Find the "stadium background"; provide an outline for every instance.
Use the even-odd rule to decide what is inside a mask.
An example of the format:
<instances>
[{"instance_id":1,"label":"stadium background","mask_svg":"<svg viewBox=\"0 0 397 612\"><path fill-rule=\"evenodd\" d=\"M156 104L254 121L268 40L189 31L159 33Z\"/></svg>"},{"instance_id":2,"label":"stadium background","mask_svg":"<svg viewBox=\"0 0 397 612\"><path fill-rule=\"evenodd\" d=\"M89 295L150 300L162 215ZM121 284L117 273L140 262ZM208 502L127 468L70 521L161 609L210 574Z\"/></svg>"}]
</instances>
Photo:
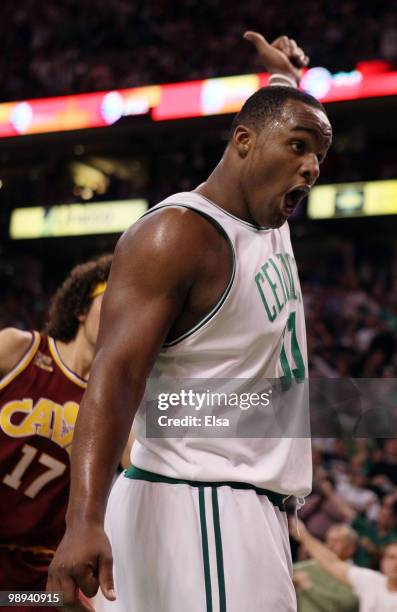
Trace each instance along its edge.
<instances>
[{"instance_id":1,"label":"stadium background","mask_svg":"<svg viewBox=\"0 0 397 612\"><path fill-rule=\"evenodd\" d=\"M260 72L253 50L240 36L247 29L258 29L270 39L284 33L296 39L311 57L311 66L325 66L331 73L352 71L358 66L369 73L397 71L397 4L389 0L381 3L353 0L338 3L304 0L297 5L282 1L265 6L257 0L246 0L243 7L225 0L137 2L114 0L87 2L64 0L60 3L26 0L17 6L8 0L3 3L0 30L5 51L0 58L1 103L31 99ZM54 205L80 203L84 205L136 198L146 199L151 206L170 193L192 189L205 178L219 159L228 138L231 114L155 122L149 113L123 117L107 127L0 138L0 327L42 328L50 296L72 265L93 255L112 250L120 233L14 240L8 232L13 209L40 206L49 212ZM305 297L311 376L383 378L396 378L397 302L397 218L394 214L374 216L346 215L332 219L310 220L305 202L291 222L291 232ZM373 531L356 526L360 536L373 537L377 547L384 529L376 523L382 505L394 509L397 496L397 444L380 439L352 440L316 440L314 493L303 515L315 535L324 538L327 526L345 518L332 501L323 480L330 482L335 491L372 522ZM319 185L362 181L397 180L397 155L396 95L329 103L327 107L335 132L334 144L322 169ZM380 551L356 556L359 562L376 568ZM359 506L360 491L369 490L371 502ZM395 512L386 533L397 539ZM397 214L397 187L389 205Z\"/></svg>"}]
</instances>

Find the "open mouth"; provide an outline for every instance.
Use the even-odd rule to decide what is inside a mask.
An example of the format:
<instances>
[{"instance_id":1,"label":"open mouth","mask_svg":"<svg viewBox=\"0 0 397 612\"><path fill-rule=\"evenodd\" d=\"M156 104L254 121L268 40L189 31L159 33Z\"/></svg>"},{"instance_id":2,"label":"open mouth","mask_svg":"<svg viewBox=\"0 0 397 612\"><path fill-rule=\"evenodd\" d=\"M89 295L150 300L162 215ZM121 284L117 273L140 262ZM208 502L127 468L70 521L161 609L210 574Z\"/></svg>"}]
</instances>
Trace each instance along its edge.
<instances>
[{"instance_id":1,"label":"open mouth","mask_svg":"<svg viewBox=\"0 0 397 612\"><path fill-rule=\"evenodd\" d=\"M309 194L310 188L306 186L298 186L293 188L286 194L285 199L285 204L288 212L292 212L303 199Z\"/></svg>"}]
</instances>

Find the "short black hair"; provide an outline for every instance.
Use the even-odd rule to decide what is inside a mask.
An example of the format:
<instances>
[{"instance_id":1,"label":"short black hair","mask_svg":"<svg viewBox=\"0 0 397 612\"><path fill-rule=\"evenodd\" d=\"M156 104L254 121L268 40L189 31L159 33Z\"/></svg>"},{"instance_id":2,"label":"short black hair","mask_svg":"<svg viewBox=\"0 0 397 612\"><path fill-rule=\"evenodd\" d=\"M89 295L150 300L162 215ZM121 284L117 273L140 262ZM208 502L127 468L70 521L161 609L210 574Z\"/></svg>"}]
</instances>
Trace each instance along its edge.
<instances>
[{"instance_id":1,"label":"short black hair","mask_svg":"<svg viewBox=\"0 0 397 612\"><path fill-rule=\"evenodd\" d=\"M55 339L67 343L71 341L75 338L80 324L78 316L87 313L93 300L92 293L98 284L107 281L109 275L112 259L112 255L104 255L96 259L92 260L78 265L72 269L65 281L57 291L52 300L49 311L49 319L45 329L45 333Z\"/></svg>"},{"instance_id":2,"label":"short black hair","mask_svg":"<svg viewBox=\"0 0 397 612\"><path fill-rule=\"evenodd\" d=\"M254 129L260 129L264 127L268 121L280 116L286 103L290 100L295 100L313 107L322 111L327 115L324 107L318 100L308 93L290 87L280 86L262 87L247 99L240 111L234 118L231 128L231 136L237 126L243 124Z\"/></svg>"}]
</instances>

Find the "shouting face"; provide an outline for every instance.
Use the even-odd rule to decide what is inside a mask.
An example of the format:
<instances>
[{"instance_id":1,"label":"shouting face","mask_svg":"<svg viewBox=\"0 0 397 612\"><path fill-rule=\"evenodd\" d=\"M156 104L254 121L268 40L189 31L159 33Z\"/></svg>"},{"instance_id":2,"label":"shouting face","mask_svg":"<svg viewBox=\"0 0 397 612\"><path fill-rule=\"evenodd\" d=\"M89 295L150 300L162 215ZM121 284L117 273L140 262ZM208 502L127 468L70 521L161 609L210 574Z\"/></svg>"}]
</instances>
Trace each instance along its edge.
<instances>
[{"instance_id":1,"label":"shouting face","mask_svg":"<svg viewBox=\"0 0 397 612\"><path fill-rule=\"evenodd\" d=\"M240 156L240 185L249 217L258 226L276 228L281 226L292 213L301 200L306 197L319 175L319 167L325 157L332 140L332 130L328 119L323 111L297 100L287 100L279 116L269 121L262 129L256 131L242 125L237 127L234 134L234 142Z\"/></svg>"}]
</instances>

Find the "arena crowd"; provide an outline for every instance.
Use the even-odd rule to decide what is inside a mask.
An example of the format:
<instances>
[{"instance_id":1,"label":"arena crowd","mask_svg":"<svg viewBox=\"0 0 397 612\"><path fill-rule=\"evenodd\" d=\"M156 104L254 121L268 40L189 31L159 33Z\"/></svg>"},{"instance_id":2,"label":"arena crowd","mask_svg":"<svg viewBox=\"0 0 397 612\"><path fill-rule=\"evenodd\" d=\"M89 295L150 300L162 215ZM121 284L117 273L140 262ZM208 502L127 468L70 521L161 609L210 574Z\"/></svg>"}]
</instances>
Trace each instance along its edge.
<instances>
[{"instance_id":1,"label":"arena crowd","mask_svg":"<svg viewBox=\"0 0 397 612\"><path fill-rule=\"evenodd\" d=\"M331 3L326 0L303 0L296 5L284 0L276 4L247 0L243 5L222 0L191 0L181 3L164 0L153 2L130 2L126 0L99 0L83 3L77 0L43 3L38 0L27 0L16 5L10 0L2 3L2 18L0 29L4 47L13 50L12 56L3 53L0 59L1 100L5 101L67 94L246 73L261 67L253 65L251 48L240 41L241 32L252 28L265 33L271 39L286 32L300 44L311 57L313 66L326 66L330 71L351 70L361 60L384 59L394 64L397 60L397 20L394 0L377 3L359 0ZM361 28L357 28L358 17Z\"/></svg>"}]
</instances>

